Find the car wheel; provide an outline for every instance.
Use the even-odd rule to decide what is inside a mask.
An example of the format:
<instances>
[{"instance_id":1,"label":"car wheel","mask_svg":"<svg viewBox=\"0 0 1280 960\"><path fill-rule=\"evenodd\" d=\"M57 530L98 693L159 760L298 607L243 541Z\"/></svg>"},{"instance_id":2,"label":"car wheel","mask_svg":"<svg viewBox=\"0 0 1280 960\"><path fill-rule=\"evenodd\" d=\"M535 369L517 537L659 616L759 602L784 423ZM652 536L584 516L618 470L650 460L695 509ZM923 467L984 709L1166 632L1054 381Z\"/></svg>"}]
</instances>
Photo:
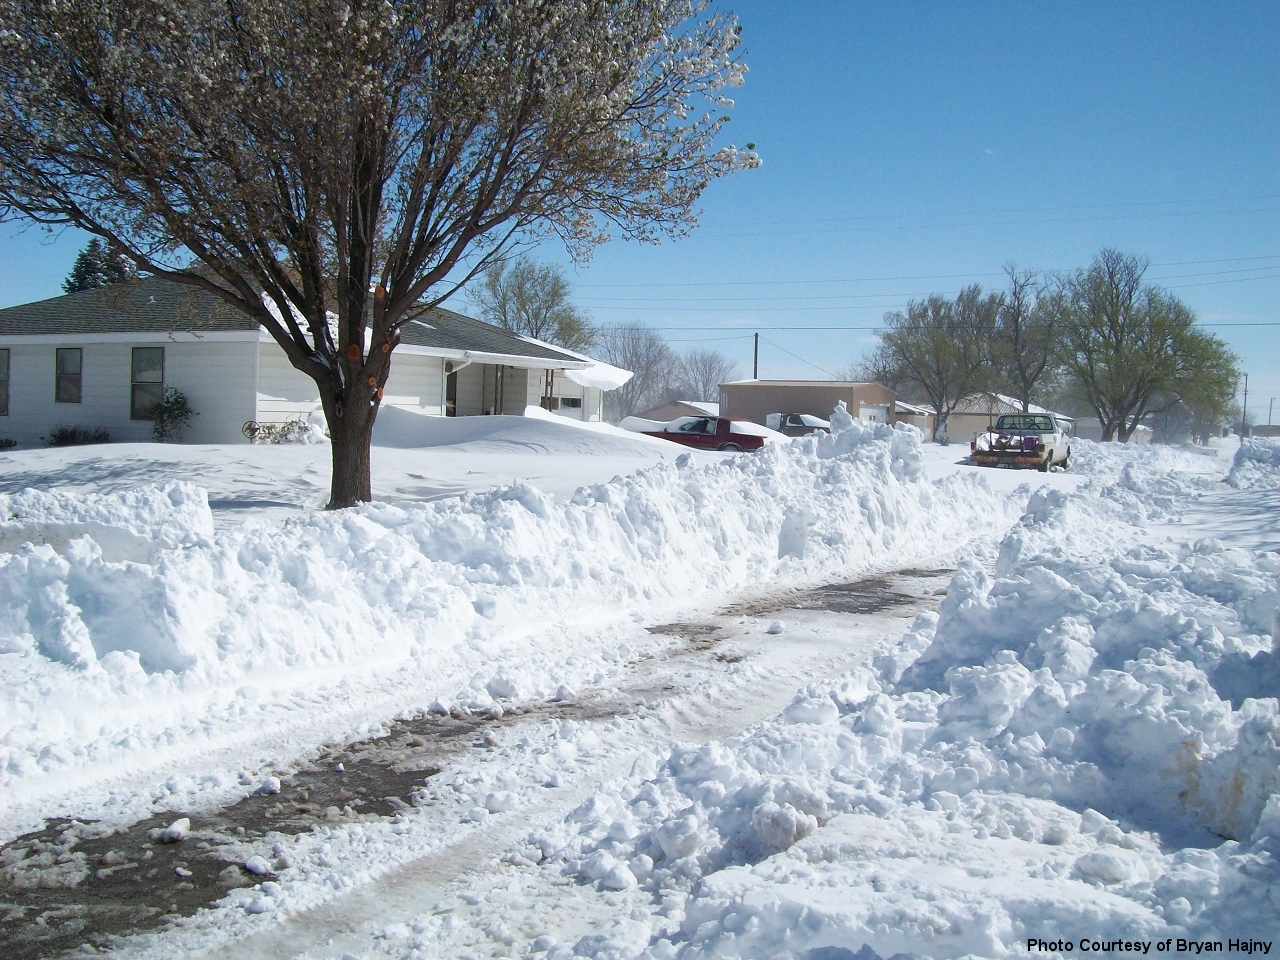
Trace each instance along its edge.
<instances>
[{"instance_id":1,"label":"car wheel","mask_svg":"<svg viewBox=\"0 0 1280 960\"><path fill-rule=\"evenodd\" d=\"M743 447L736 443L723 443L718 448L719 451L726 452L743 452Z\"/></svg>"}]
</instances>

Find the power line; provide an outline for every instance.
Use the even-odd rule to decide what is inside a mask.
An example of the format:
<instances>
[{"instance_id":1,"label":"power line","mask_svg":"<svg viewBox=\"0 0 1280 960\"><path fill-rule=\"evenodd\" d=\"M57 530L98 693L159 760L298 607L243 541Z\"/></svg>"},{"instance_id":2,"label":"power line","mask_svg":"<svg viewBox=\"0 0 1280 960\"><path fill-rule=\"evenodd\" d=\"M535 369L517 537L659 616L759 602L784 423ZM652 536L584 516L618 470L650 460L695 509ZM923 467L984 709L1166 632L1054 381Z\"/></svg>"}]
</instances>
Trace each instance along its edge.
<instances>
[{"instance_id":1,"label":"power line","mask_svg":"<svg viewBox=\"0 0 1280 960\"><path fill-rule=\"evenodd\" d=\"M713 226L750 226L783 223L809 223L842 222L929 217L972 216L989 216L1019 213L1066 210L1109 209L1132 207L1203 203L1225 203L1280 199L1280 194L1251 196L1191 199L1181 200L1144 201L1098 204L1082 204L979 210L847 216L800 219L743 221L732 221L714 224Z\"/></svg>"},{"instance_id":2,"label":"power line","mask_svg":"<svg viewBox=\"0 0 1280 960\"><path fill-rule=\"evenodd\" d=\"M669 327L657 326L650 328L660 332L665 330L678 331L704 330L719 331L739 330L785 332L818 331L878 331L884 329L884 325L808 325L780 327L774 326L770 327L758 325L682 325L678 327ZM1200 327L1271 327L1280 326L1280 320L1269 322L1231 322L1195 323ZM749 339L749 336L724 338L725 339Z\"/></svg>"},{"instance_id":3,"label":"power line","mask_svg":"<svg viewBox=\"0 0 1280 960\"><path fill-rule=\"evenodd\" d=\"M838 233L865 233L879 231L923 230L1059 223L1107 222L1125 220L1205 216L1219 216L1260 213L1278 211L1280 207L1211 211L1177 211L1173 212L1082 217L1066 217L1014 220L977 221L925 224L911 224L800 231L745 231L734 230L730 233L717 233L715 226L700 228L689 236L695 239L700 237L718 239L728 235L740 237L797 236L824 235Z\"/></svg>"},{"instance_id":4,"label":"power line","mask_svg":"<svg viewBox=\"0 0 1280 960\"><path fill-rule=\"evenodd\" d=\"M683 287L698 286L754 286L800 284L851 283L883 281L950 279L960 279L974 277L1004 276L1003 271L985 273L966 273L942 275L920 275L877 277L749 281L745 280L661 282L591 283L576 283L575 288ZM1280 259L1280 254L1232 258L1154 263L1148 266L1155 267L1195 265L1213 263L1231 263L1251 261ZM1050 273L1057 271L1040 271Z\"/></svg>"},{"instance_id":5,"label":"power line","mask_svg":"<svg viewBox=\"0 0 1280 960\"><path fill-rule=\"evenodd\" d=\"M862 304L846 303L822 305L769 306L751 306L749 301L747 305L722 307L712 306L615 305L607 308L611 311L628 311L678 313L710 312L725 313L785 313L854 310L885 310L900 309L907 306L907 302L899 302L875 304ZM1173 289L1243 282L1250 280L1267 280L1280 279L1280 273L1263 277L1256 277L1175 285L1169 285L1166 289ZM866 296L889 297L895 294L878 294ZM896 296L914 296L905 292ZM918 298L929 294L918 294Z\"/></svg>"},{"instance_id":6,"label":"power line","mask_svg":"<svg viewBox=\"0 0 1280 960\"><path fill-rule=\"evenodd\" d=\"M839 380L841 378L832 372L797 355L775 343L764 338L760 338L766 343L777 349L825 374L835 380Z\"/></svg>"},{"instance_id":7,"label":"power line","mask_svg":"<svg viewBox=\"0 0 1280 960\"><path fill-rule=\"evenodd\" d=\"M856 294L804 294L777 296L731 297L607 297L580 298L584 304L607 304L620 303L635 304L639 301L645 303L689 303L702 302L731 303L754 303L780 301L841 300L854 299L871 299L887 297L917 297L929 295L925 293L894 292L890 293ZM1180 279L1184 277L1217 276L1232 273L1254 272L1262 270L1275 270L1279 265L1263 266L1157 277L1151 280ZM1267 277L1250 277L1240 279L1267 279Z\"/></svg>"}]
</instances>

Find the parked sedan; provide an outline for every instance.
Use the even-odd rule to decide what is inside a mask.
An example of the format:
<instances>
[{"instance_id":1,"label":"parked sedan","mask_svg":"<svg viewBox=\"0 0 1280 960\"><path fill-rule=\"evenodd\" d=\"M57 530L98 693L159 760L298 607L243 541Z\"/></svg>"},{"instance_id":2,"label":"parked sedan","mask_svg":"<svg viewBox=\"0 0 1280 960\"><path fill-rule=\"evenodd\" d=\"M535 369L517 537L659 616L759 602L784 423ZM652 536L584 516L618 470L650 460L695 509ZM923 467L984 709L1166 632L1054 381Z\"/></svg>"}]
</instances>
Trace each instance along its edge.
<instances>
[{"instance_id":1,"label":"parked sedan","mask_svg":"<svg viewBox=\"0 0 1280 960\"><path fill-rule=\"evenodd\" d=\"M628 417L619 424L622 428L647 435L658 437L701 449L739 452L760 449L771 432L753 423L717 417L684 416L668 422L651 421L636 417Z\"/></svg>"},{"instance_id":2,"label":"parked sedan","mask_svg":"<svg viewBox=\"0 0 1280 960\"><path fill-rule=\"evenodd\" d=\"M810 414L767 414L766 419L766 427L782 433L790 437L805 436L819 432L830 433L830 421L811 415Z\"/></svg>"}]
</instances>

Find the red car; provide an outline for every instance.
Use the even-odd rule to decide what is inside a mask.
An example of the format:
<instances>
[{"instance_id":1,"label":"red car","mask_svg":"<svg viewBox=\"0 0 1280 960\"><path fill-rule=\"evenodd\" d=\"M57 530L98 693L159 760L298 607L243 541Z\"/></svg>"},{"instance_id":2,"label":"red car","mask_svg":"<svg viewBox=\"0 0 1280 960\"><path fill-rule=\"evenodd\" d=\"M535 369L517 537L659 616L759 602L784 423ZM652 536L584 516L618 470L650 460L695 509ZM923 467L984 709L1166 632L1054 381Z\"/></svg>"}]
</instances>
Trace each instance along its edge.
<instances>
[{"instance_id":1,"label":"red car","mask_svg":"<svg viewBox=\"0 0 1280 960\"><path fill-rule=\"evenodd\" d=\"M666 423L633 417L626 418L619 425L625 429L669 440L701 449L738 452L759 450L771 432L753 423L714 417L684 416Z\"/></svg>"}]
</instances>

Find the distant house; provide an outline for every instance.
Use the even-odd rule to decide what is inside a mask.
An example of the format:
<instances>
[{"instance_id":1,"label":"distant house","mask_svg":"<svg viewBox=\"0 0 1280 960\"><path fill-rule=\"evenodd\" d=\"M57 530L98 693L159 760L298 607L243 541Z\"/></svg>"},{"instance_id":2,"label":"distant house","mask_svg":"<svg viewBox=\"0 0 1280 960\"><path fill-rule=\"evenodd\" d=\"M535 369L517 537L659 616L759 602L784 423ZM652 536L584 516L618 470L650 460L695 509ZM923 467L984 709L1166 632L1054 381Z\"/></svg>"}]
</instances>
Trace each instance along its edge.
<instances>
[{"instance_id":1,"label":"distant house","mask_svg":"<svg viewBox=\"0 0 1280 960\"><path fill-rule=\"evenodd\" d=\"M245 424L283 422L308 416L320 403L314 382L291 366L283 351L258 323L208 292L154 277L0 310L0 437L37 444L58 424L106 428L114 440L150 440L150 410L168 387L182 391L196 415L182 439L199 443L246 442ZM589 358L437 307L423 310L403 326L382 404L434 416L522 414L527 405L541 405L572 419L601 420L604 391L621 385L631 374Z\"/></svg>"},{"instance_id":2,"label":"distant house","mask_svg":"<svg viewBox=\"0 0 1280 960\"><path fill-rule=\"evenodd\" d=\"M913 404L897 399L894 404L893 423L907 423L920 429L926 438L931 438L936 414L933 408L929 406Z\"/></svg>"},{"instance_id":3,"label":"distant house","mask_svg":"<svg viewBox=\"0 0 1280 960\"><path fill-rule=\"evenodd\" d=\"M683 416L705 416L718 417L720 404L714 402L677 400L673 400L654 408L634 414L635 417L656 422L667 422Z\"/></svg>"},{"instance_id":4,"label":"distant house","mask_svg":"<svg viewBox=\"0 0 1280 960\"><path fill-rule=\"evenodd\" d=\"M1103 436L1103 427L1101 421L1096 417L1080 417L1075 424L1074 435L1083 439L1101 441ZM1140 424L1132 431L1128 443L1135 445L1151 445L1154 435L1154 429L1144 424Z\"/></svg>"},{"instance_id":5,"label":"distant house","mask_svg":"<svg viewBox=\"0 0 1280 960\"><path fill-rule=\"evenodd\" d=\"M891 423L896 394L882 384L866 382L784 380L745 380L720 384L720 416L763 424L770 413L793 414L806 414L829 420L837 402L843 400L851 416L874 422Z\"/></svg>"},{"instance_id":6,"label":"distant house","mask_svg":"<svg viewBox=\"0 0 1280 960\"><path fill-rule=\"evenodd\" d=\"M998 394L979 394L962 399L945 423L944 434L950 440L967 443L993 427L996 419L1002 414L1023 412L1021 402L1014 398ZM1031 403L1027 412L1051 415L1074 426L1074 418L1048 410Z\"/></svg>"}]
</instances>

